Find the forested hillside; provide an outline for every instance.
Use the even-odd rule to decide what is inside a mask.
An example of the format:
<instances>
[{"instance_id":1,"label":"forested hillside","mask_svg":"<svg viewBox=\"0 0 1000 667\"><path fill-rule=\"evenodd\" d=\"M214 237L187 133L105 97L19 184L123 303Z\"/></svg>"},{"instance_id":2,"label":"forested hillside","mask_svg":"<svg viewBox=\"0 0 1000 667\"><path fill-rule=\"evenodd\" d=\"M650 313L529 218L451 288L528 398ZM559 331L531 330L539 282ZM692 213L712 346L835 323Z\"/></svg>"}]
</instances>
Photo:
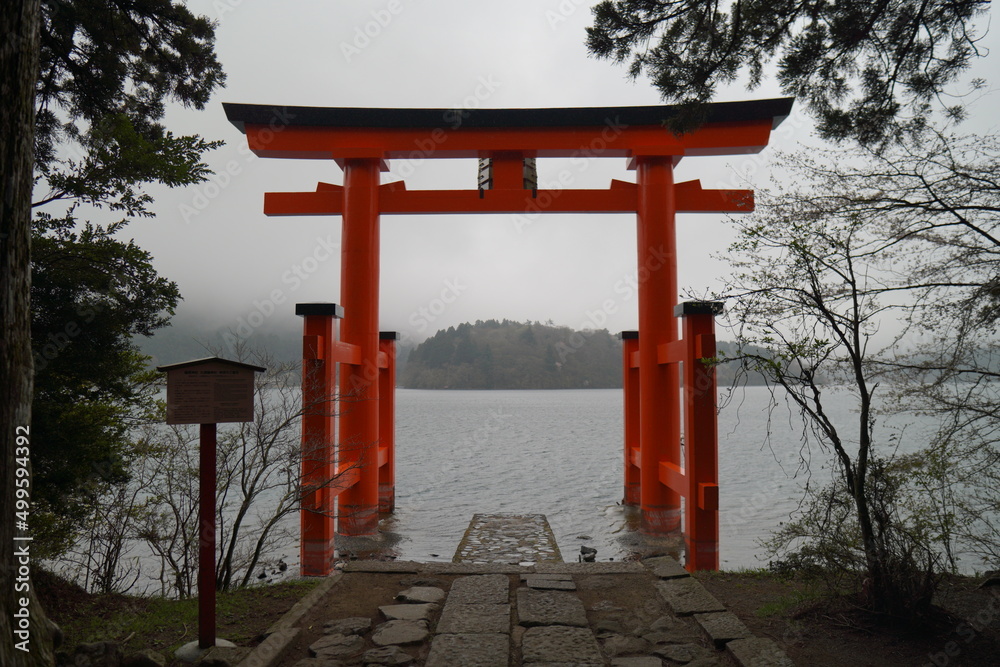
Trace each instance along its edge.
<instances>
[{"instance_id":1,"label":"forested hillside","mask_svg":"<svg viewBox=\"0 0 1000 667\"><path fill-rule=\"evenodd\" d=\"M621 387L621 342L606 330L576 332L568 328L509 321L486 320L470 324L466 323L440 331L413 350L399 379L399 386L411 388L490 389L540 389Z\"/></svg>"},{"instance_id":2,"label":"forested hillside","mask_svg":"<svg viewBox=\"0 0 1000 667\"><path fill-rule=\"evenodd\" d=\"M483 320L439 331L414 349L401 372L398 383L401 387L431 389L525 389L614 388L622 386L622 363L621 340L606 330L574 331L566 327L508 321ZM732 384L736 376L735 364L725 362L717 367L719 386ZM733 353L733 344L719 342L719 349ZM750 377L747 384L760 384L760 377Z\"/></svg>"}]
</instances>

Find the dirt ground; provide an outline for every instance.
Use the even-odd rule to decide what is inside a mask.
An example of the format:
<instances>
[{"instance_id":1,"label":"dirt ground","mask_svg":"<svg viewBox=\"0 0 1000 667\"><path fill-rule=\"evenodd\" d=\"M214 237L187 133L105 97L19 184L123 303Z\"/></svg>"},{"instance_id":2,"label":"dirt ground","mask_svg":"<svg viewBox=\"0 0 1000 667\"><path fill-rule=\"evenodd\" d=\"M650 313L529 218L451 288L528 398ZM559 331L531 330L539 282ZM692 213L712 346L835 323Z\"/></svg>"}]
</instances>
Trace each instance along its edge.
<instances>
[{"instance_id":1,"label":"dirt ground","mask_svg":"<svg viewBox=\"0 0 1000 667\"><path fill-rule=\"evenodd\" d=\"M819 591L804 582L785 580L766 575L719 573L697 573L698 578L713 595L744 621L755 635L775 640L797 665L811 667L841 666L866 667L924 666L947 667L957 666L986 667L1000 664L1000 587L977 589L978 581L965 578L949 578L942 583L934 602L944 611L931 628L896 629L877 623L846 601L816 597Z\"/></svg>"},{"instance_id":2,"label":"dirt ground","mask_svg":"<svg viewBox=\"0 0 1000 667\"><path fill-rule=\"evenodd\" d=\"M950 615L942 617L936 627L908 631L878 626L845 602L817 597L816 590L803 582L784 580L761 573L699 573L696 577L758 636L774 639L799 667L850 666L855 667L936 666L1000 666L1000 586L978 589L978 581L962 578L946 579L935 602ZM141 625L130 626L123 616L139 621L153 611L151 600L121 596L92 596L75 587L48 579L38 582L43 602L50 615L66 629L68 645L99 639L91 632L80 629L94 625L84 619L106 619L106 640L125 642L129 652L148 647L166 653L169 648L192 638L197 629L190 619L164 623L154 628ZM349 574L330 591L323 607L312 610L302 625L304 631L281 667L290 667L307 654L309 644L321 637L325 621L335 618L366 616L379 623L378 606L390 603L401 587L425 584L449 589L456 575ZM219 617L219 634L246 646L259 643L262 633L306 592L304 586L255 588L242 603L234 605ZM639 610L648 600L648 592L632 585L614 588L615 605ZM426 658L427 644L408 649L416 659ZM162 618L172 618L174 614L159 612ZM583 599L592 593L580 590Z\"/></svg>"}]
</instances>

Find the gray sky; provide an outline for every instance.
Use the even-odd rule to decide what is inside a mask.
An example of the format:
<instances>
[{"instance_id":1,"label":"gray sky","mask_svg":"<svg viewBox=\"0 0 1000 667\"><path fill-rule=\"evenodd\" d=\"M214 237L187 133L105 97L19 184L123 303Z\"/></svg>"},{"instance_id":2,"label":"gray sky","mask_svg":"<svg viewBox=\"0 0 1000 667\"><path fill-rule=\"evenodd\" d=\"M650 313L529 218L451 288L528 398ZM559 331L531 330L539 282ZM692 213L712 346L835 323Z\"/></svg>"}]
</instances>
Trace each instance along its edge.
<instances>
[{"instance_id":1,"label":"gray sky","mask_svg":"<svg viewBox=\"0 0 1000 667\"><path fill-rule=\"evenodd\" d=\"M339 217L266 218L261 211L264 191L309 191L320 181L342 183L342 174L334 162L258 159L247 150L245 139L224 117L223 101L283 105L402 107L550 107L650 105L662 103L648 80L628 81L623 67L587 57L584 28L591 23L590 0L512 0L496 2L386 0L339 2L292 0L278 4L237 0L200 0L187 3L192 11L218 20L217 51L229 81L203 112L172 108L166 122L174 133L194 133L228 142L206 159L217 173L211 182L187 189L155 191L157 218L132 222L125 233L154 255L159 273L177 282L184 298L177 318L211 327L266 323L268 330L283 320L298 327L292 304L307 301L340 301ZM634 215L546 215L525 226L507 214L484 216L388 216L382 218L381 329L405 331L419 338L464 321L493 318L548 321L577 328L587 325L618 331L637 327L636 296L629 282L636 266ZM678 215L679 283L699 291L715 285L726 265L709 257L725 249L731 235L718 215ZM700 177L704 187L742 187L744 175L758 186L766 185L770 148L760 155L684 159L674 174L678 182ZM429 160L414 168L395 163L383 182L406 176L408 188L475 188L476 166L472 160ZM539 161L541 184L569 165L575 176L573 187L606 187L612 178L635 181L622 159L592 160L585 169L557 160ZM792 149L809 138L811 125L798 109L772 137L772 148ZM718 96L720 101L781 96L772 82L751 94L735 88ZM985 114L998 98L991 94L973 113Z\"/></svg>"}]
</instances>

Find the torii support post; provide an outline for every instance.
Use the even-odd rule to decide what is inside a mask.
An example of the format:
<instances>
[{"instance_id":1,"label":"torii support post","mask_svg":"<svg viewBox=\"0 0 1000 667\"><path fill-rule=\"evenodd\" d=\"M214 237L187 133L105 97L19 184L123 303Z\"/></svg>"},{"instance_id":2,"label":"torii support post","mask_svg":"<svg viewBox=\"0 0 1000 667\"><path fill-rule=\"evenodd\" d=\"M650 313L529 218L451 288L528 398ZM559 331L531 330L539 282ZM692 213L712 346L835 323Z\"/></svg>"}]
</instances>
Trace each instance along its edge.
<instances>
[{"instance_id":1,"label":"torii support post","mask_svg":"<svg viewBox=\"0 0 1000 667\"><path fill-rule=\"evenodd\" d=\"M638 194L638 241L639 401L640 479L641 532L662 535L679 530L681 526L680 494L659 483L659 463L665 461L680 464L680 423L679 376L676 364L661 365L658 358L658 348L678 340L677 325L671 314L677 301L675 219L676 211L672 170L673 156L641 156L636 159Z\"/></svg>"},{"instance_id":2,"label":"torii support post","mask_svg":"<svg viewBox=\"0 0 1000 667\"><path fill-rule=\"evenodd\" d=\"M640 486L639 407L639 369L638 364L639 336L637 331L624 331L620 334L623 344L624 440L624 490L623 505L636 506L640 504Z\"/></svg>"},{"instance_id":3,"label":"torii support post","mask_svg":"<svg viewBox=\"0 0 1000 667\"><path fill-rule=\"evenodd\" d=\"M375 158L348 158L343 161L344 170L341 284L343 307L349 315L343 322L341 332L343 341L358 348L360 356L358 365L345 365L341 372L340 387L342 400L349 401L340 417L340 465L354 465L359 473L359 480L339 496L338 529L345 536L375 535L378 531L379 489L378 455L379 441L379 329L378 325L379 297L379 182L382 160Z\"/></svg>"},{"instance_id":4,"label":"torii support post","mask_svg":"<svg viewBox=\"0 0 1000 667\"><path fill-rule=\"evenodd\" d=\"M723 312L722 302L685 302L675 307L675 316L682 318L685 349L683 365L685 441L685 474L688 484L685 507L685 536L687 559L686 566L689 571L719 569L719 515L717 396L716 372L712 365L703 361L716 357L714 317Z\"/></svg>"},{"instance_id":5,"label":"torii support post","mask_svg":"<svg viewBox=\"0 0 1000 667\"><path fill-rule=\"evenodd\" d=\"M331 483L335 475L335 424L336 364L331 354L332 345L336 338L336 320L343 317L344 309L335 303L296 303L296 315L304 317L303 332L302 398L303 406L301 449L300 568L302 576L328 576L332 569L334 552L334 494Z\"/></svg>"},{"instance_id":6,"label":"torii support post","mask_svg":"<svg viewBox=\"0 0 1000 667\"><path fill-rule=\"evenodd\" d=\"M396 372L396 342L399 338L398 332L381 332L379 343L380 347L379 398L379 434L380 438L378 483L379 511L385 513L393 513L395 506L395 390Z\"/></svg>"}]
</instances>

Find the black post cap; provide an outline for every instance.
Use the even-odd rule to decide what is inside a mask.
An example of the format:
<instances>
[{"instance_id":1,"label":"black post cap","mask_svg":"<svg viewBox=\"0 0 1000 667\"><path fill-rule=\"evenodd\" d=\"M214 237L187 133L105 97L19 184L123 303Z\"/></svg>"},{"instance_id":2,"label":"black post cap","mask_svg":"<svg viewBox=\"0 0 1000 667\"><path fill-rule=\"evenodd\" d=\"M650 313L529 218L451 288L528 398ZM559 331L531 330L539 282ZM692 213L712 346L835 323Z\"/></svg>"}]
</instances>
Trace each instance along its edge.
<instances>
[{"instance_id":1,"label":"black post cap","mask_svg":"<svg viewBox=\"0 0 1000 667\"><path fill-rule=\"evenodd\" d=\"M721 315L724 311L724 303L716 301L688 301L675 305L674 314L677 318L690 315L711 315L716 316Z\"/></svg>"},{"instance_id":2,"label":"black post cap","mask_svg":"<svg viewBox=\"0 0 1000 667\"><path fill-rule=\"evenodd\" d=\"M343 307L335 303L325 302L315 302L313 303L297 303L295 307L295 314L299 316L331 316L334 318L341 319L345 316Z\"/></svg>"}]
</instances>

